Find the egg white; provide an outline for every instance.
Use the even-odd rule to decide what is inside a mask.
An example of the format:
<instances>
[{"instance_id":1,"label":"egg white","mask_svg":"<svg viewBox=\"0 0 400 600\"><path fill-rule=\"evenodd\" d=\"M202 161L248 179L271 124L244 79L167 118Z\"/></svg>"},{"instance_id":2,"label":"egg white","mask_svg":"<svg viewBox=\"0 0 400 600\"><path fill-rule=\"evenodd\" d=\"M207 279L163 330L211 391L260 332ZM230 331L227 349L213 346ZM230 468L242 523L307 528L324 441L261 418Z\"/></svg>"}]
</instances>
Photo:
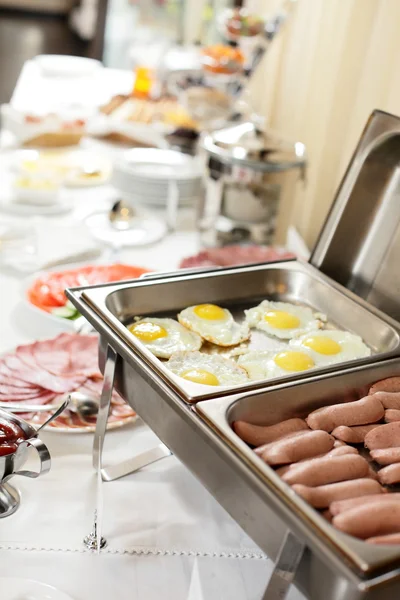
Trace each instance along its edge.
<instances>
[{"instance_id":1,"label":"egg white","mask_svg":"<svg viewBox=\"0 0 400 600\"><path fill-rule=\"evenodd\" d=\"M250 338L250 331L247 323L238 324L234 320L232 315L229 310L223 308L224 318L213 320L201 318L193 311L197 306L192 306L185 309L178 314L178 321L187 328L199 334L203 339L220 346L231 346L236 345Z\"/></svg>"},{"instance_id":2,"label":"egg white","mask_svg":"<svg viewBox=\"0 0 400 600\"><path fill-rule=\"evenodd\" d=\"M231 360L218 355L210 355L195 351L193 352L180 352L172 356L166 365L173 373L180 376L193 369L200 369L209 372L217 378L220 386L229 386L242 384L248 382L248 377L246 371Z\"/></svg>"},{"instance_id":3,"label":"egg white","mask_svg":"<svg viewBox=\"0 0 400 600\"><path fill-rule=\"evenodd\" d=\"M303 350L305 348L312 356L317 365L326 365L349 361L369 356L371 355L371 350L363 341L361 337L349 332L337 330L318 330L310 332L290 341L290 346ZM319 352L302 344L310 337L323 337L328 338L338 343L341 351L336 354L328 355Z\"/></svg>"},{"instance_id":4,"label":"egg white","mask_svg":"<svg viewBox=\"0 0 400 600\"><path fill-rule=\"evenodd\" d=\"M291 349L287 347L287 349L268 351L259 350L251 351L239 357L237 363L246 370L250 380L254 381L265 380L277 377L280 377L294 373L299 374L306 372L306 370L301 371L289 370L284 369L274 362L274 358L280 353ZM308 356L313 359L310 352L302 348L296 348L296 352L299 350ZM314 362L314 364L309 370L317 366Z\"/></svg>"},{"instance_id":5,"label":"egg white","mask_svg":"<svg viewBox=\"0 0 400 600\"><path fill-rule=\"evenodd\" d=\"M139 323L149 323L162 326L167 333L166 337L161 337L157 339L146 341L137 337L132 333L136 340L141 343L155 355L160 358L170 358L173 353L184 351L190 351L199 350L202 344L202 338L194 332L190 331L173 319L167 318L144 318L136 321L134 324Z\"/></svg>"},{"instance_id":6,"label":"egg white","mask_svg":"<svg viewBox=\"0 0 400 600\"><path fill-rule=\"evenodd\" d=\"M310 308L296 305L284 302L277 302L264 300L257 306L245 311L246 317L246 321L250 328L255 328L261 330L270 335L283 339L289 339L319 328L323 326L322 319L326 320L325 315L316 315ZM289 329L275 327L268 323L264 318L267 313L274 310L285 312L298 318L300 322L298 326Z\"/></svg>"}]
</instances>

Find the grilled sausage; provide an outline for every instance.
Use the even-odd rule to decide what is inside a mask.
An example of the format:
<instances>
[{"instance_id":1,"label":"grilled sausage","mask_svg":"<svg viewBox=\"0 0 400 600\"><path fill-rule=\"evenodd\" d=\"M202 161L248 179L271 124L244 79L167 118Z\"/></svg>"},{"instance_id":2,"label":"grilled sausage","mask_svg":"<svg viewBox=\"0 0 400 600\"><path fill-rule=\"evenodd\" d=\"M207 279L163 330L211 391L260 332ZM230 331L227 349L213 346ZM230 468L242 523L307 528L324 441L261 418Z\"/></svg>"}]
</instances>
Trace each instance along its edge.
<instances>
[{"instance_id":1,"label":"grilled sausage","mask_svg":"<svg viewBox=\"0 0 400 600\"><path fill-rule=\"evenodd\" d=\"M335 516L341 513L363 506L367 504L372 504L378 502L388 502L392 503L394 501L398 503L400 502L400 494L392 493L386 493L386 491L383 487L381 495L375 494L368 496L338 501L333 502L330 506L330 509L333 515Z\"/></svg>"},{"instance_id":2,"label":"grilled sausage","mask_svg":"<svg viewBox=\"0 0 400 600\"><path fill-rule=\"evenodd\" d=\"M254 446L257 446L274 441L288 434L303 430L308 430L308 427L303 419L293 418L271 426L261 426L248 423L244 421L237 421L233 423L233 428L236 434L244 441Z\"/></svg>"},{"instance_id":3,"label":"grilled sausage","mask_svg":"<svg viewBox=\"0 0 400 600\"><path fill-rule=\"evenodd\" d=\"M392 377L379 381L372 385L369 391L369 394L374 394L381 391L385 392L389 392L393 393L400 392L400 377Z\"/></svg>"},{"instance_id":4,"label":"grilled sausage","mask_svg":"<svg viewBox=\"0 0 400 600\"><path fill-rule=\"evenodd\" d=\"M309 458L326 453L333 448L334 442L334 437L323 431L310 431L308 432L301 432L300 434L284 438L280 440L271 443L264 447L261 457L267 464L274 465L286 464L296 462L300 460Z\"/></svg>"},{"instance_id":5,"label":"grilled sausage","mask_svg":"<svg viewBox=\"0 0 400 600\"><path fill-rule=\"evenodd\" d=\"M287 483L292 485L297 483L314 487L346 480L368 477L369 471L369 466L366 460L360 456L356 455L344 455L342 456L328 456L299 463L293 465L282 475L282 479Z\"/></svg>"},{"instance_id":6,"label":"grilled sausage","mask_svg":"<svg viewBox=\"0 0 400 600\"><path fill-rule=\"evenodd\" d=\"M382 489L378 482L368 478L337 482L317 487L311 487L299 484L293 485L293 490L297 493L310 504L316 508L324 508L329 507L332 502L344 499L382 493Z\"/></svg>"},{"instance_id":7,"label":"grilled sausage","mask_svg":"<svg viewBox=\"0 0 400 600\"><path fill-rule=\"evenodd\" d=\"M331 432L336 428L342 425L353 426L375 423L381 419L384 415L384 409L380 401L375 396L368 396L357 401L333 405L318 409L310 414L306 419L308 426L312 429L320 429Z\"/></svg>"},{"instance_id":8,"label":"grilled sausage","mask_svg":"<svg viewBox=\"0 0 400 600\"><path fill-rule=\"evenodd\" d=\"M343 441L347 443L356 444L363 443L366 434L373 429L380 426L376 424L371 424L369 425L363 425L351 427L345 426L341 426L337 427L332 431L332 435L338 440Z\"/></svg>"},{"instance_id":9,"label":"grilled sausage","mask_svg":"<svg viewBox=\"0 0 400 600\"><path fill-rule=\"evenodd\" d=\"M336 528L350 535L363 539L400 532L400 503L395 501L379 501L379 500L352 509L341 513L334 517L332 523Z\"/></svg>"},{"instance_id":10,"label":"grilled sausage","mask_svg":"<svg viewBox=\"0 0 400 600\"><path fill-rule=\"evenodd\" d=\"M364 442L366 447L370 450L398 447L400 446L400 421L388 424L382 425L374 429L366 434Z\"/></svg>"},{"instance_id":11,"label":"grilled sausage","mask_svg":"<svg viewBox=\"0 0 400 600\"><path fill-rule=\"evenodd\" d=\"M376 462L381 465L390 465L396 463L400 463L400 447L396 448L388 448L384 449L372 450L370 453L371 458Z\"/></svg>"},{"instance_id":12,"label":"grilled sausage","mask_svg":"<svg viewBox=\"0 0 400 600\"><path fill-rule=\"evenodd\" d=\"M400 421L400 410L396 409L389 409L385 410L385 415L384 419L386 423L390 423L398 421Z\"/></svg>"},{"instance_id":13,"label":"grilled sausage","mask_svg":"<svg viewBox=\"0 0 400 600\"><path fill-rule=\"evenodd\" d=\"M383 468L377 474L379 482L385 485L392 485L400 482L400 463L392 464Z\"/></svg>"},{"instance_id":14,"label":"grilled sausage","mask_svg":"<svg viewBox=\"0 0 400 600\"><path fill-rule=\"evenodd\" d=\"M372 537L367 539L366 541L367 543L383 545L395 545L399 544L400 546L400 533L394 533L394 534Z\"/></svg>"}]
</instances>

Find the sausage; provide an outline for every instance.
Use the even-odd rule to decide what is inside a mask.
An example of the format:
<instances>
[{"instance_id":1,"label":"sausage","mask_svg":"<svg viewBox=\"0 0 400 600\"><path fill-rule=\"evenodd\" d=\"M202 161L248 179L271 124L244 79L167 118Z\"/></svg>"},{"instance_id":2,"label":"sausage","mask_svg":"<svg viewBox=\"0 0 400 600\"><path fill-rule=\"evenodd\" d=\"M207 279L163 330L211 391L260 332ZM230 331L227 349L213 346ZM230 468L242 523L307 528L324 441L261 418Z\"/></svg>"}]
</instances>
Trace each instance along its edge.
<instances>
[{"instance_id":1,"label":"sausage","mask_svg":"<svg viewBox=\"0 0 400 600\"><path fill-rule=\"evenodd\" d=\"M305 421L311 429L321 429L330 432L342 425L352 426L357 425L364 425L378 422L384 415L384 409L380 401L375 396L368 396L357 401L333 405L318 409L309 414Z\"/></svg>"},{"instance_id":2,"label":"sausage","mask_svg":"<svg viewBox=\"0 0 400 600\"><path fill-rule=\"evenodd\" d=\"M244 441L254 446L257 446L274 441L288 434L303 430L308 430L308 427L303 419L293 418L271 426L261 426L248 423L244 421L237 421L233 423L233 428L236 434Z\"/></svg>"},{"instance_id":3,"label":"sausage","mask_svg":"<svg viewBox=\"0 0 400 600\"><path fill-rule=\"evenodd\" d=\"M348 534L362 539L366 539L371 537L400 532L400 503L395 501L379 501L379 500L346 511L334 516L332 523L336 528Z\"/></svg>"},{"instance_id":4,"label":"sausage","mask_svg":"<svg viewBox=\"0 0 400 600\"><path fill-rule=\"evenodd\" d=\"M369 466L366 460L360 456L346 455L341 456L328 456L299 463L290 466L287 472L282 475L282 479L287 483L291 485L298 483L314 487L346 480L367 477L369 472Z\"/></svg>"},{"instance_id":5,"label":"sausage","mask_svg":"<svg viewBox=\"0 0 400 600\"><path fill-rule=\"evenodd\" d=\"M400 377L391 377L386 379L379 381L372 385L369 391L370 395L380 391L389 392L400 392Z\"/></svg>"},{"instance_id":6,"label":"sausage","mask_svg":"<svg viewBox=\"0 0 400 600\"><path fill-rule=\"evenodd\" d=\"M291 463L326 453L333 448L334 442L334 437L323 431L309 431L273 442L264 447L261 457L267 464L276 465Z\"/></svg>"},{"instance_id":7,"label":"sausage","mask_svg":"<svg viewBox=\"0 0 400 600\"><path fill-rule=\"evenodd\" d=\"M376 462L381 465L389 465L395 463L400 463L400 447L396 448L388 448L384 449L372 450L370 453L371 458Z\"/></svg>"},{"instance_id":8,"label":"sausage","mask_svg":"<svg viewBox=\"0 0 400 600\"><path fill-rule=\"evenodd\" d=\"M376 396L383 405L385 409L393 409L400 410L400 391L398 392L376 392Z\"/></svg>"},{"instance_id":9,"label":"sausage","mask_svg":"<svg viewBox=\"0 0 400 600\"><path fill-rule=\"evenodd\" d=\"M340 440L336 439L334 443L334 448L343 447L347 446L348 445L344 442Z\"/></svg>"},{"instance_id":10,"label":"sausage","mask_svg":"<svg viewBox=\"0 0 400 600\"><path fill-rule=\"evenodd\" d=\"M400 446L400 422L393 422L395 423L385 424L375 428L366 435L364 442L366 447L371 450L396 447Z\"/></svg>"},{"instance_id":11,"label":"sausage","mask_svg":"<svg viewBox=\"0 0 400 600\"><path fill-rule=\"evenodd\" d=\"M347 443L356 444L363 443L366 434L373 429L380 426L376 424L370 425L363 425L351 427L345 426L341 426L337 427L332 431L332 435L339 440L343 441Z\"/></svg>"},{"instance_id":12,"label":"sausage","mask_svg":"<svg viewBox=\"0 0 400 600\"><path fill-rule=\"evenodd\" d=\"M330 509L333 515L335 516L340 513L345 512L364 505L379 502L394 502L392 501L400 502L400 493L388 493L383 487L381 495L375 494L368 496L343 500L339 501L335 501L330 505Z\"/></svg>"},{"instance_id":13,"label":"sausage","mask_svg":"<svg viewBox=\"0 0 400 600\"><path fill-rule=\"evenodd\" d=\"M340 456L352 454L359 454L357 449L350 446L345 446L334 448L327 453L314 457L310 459L304 459L295 463L281 467L276 470L276 473L282 477L284 473L286 473L289 469L298 464L301 464L305 462L309 462L311 460L315 460L320 458Z\"/></svg>"},{"instance_id":14,"label":"sausage","mask_svg":"<svg viewBox=\"0 0 400 600\"><path fill-rule=\"evenodd\" d=\"M307 430L298 431L293 433L286 434L273 442L266 443L253 449L256 454L260 456L262 456L262 455L267 448L271 445L283 440L288 440L288 439L301 436L310 432L310 431L307 427Z\"/></svg>"},{"instance_id":15,"label":"sausage","mask_svg":"<svg viewBox=\"0 0 400 600\"><path fill-rule=\"evenodd\" d=\"M366 541L367 543L376 544L396 545L399 544L400 546L400 533L394 533L394 534L372 537L367 539Z\"/></svg>"},{"instance_id":16,"label":"sausage","mask_svg":"<svg viewBox=\"0 0 400 600\"><path fill-rule=\"evenodd\" d=\"M390 423L398 421L400 421L400 410L396 409L389 409L385 410L385 415L384 419L386 423Z\"/></svg>"},{"instance_id":17,"label":"sausage","mask_svg":"<svg viewBox=\"0 0 400 600\"><path fill-rule=\"evenodd\" d=\"M383 468L377 474L379 482L385 485L392 485L400 482L400 463L392 464Z\"/></svg>"},{"instance_id":18,"label":"sausage","mask_svg":"<svg viewBox=\"0 0 400 600\"><path fill-rule=\"evenodd\" d=\"M316 508L324 508L329 507L332 502L344 499L382 493L382 489L378 482L367 478L357 479L324 485L317 487L311 487L299 484L293 485L293 490L297 493L310 504Z\"/></svg>"}]
</instances>

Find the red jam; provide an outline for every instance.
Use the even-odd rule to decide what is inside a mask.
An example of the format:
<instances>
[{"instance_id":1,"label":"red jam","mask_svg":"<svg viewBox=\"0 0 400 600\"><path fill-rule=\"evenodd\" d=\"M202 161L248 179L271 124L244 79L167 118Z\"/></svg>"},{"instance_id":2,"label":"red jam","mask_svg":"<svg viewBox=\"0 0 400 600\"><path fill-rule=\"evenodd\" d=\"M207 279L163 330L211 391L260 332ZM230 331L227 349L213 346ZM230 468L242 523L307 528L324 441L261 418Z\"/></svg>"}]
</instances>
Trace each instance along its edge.
<instances>
[{"instance_id":1,"label":"red jam","mask_svg":"<svg viewBox=\"0 0 400 600\"><path fill-rule=\"evenodd\" d=\"M25 433L19 425L15 423L4 418L0 417L0 456L3 456L14 453L17 449L18 445L26 439L27 437Z\"/></svg>"}]
</instances>

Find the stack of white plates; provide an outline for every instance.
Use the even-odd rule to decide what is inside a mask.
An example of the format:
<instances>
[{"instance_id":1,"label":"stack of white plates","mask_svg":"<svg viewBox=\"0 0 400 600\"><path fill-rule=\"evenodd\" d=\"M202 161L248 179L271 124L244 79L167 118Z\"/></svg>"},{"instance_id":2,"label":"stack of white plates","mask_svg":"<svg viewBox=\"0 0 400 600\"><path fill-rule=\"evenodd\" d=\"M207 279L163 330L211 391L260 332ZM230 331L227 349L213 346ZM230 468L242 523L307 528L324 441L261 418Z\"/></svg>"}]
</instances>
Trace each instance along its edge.
<instances>
[{"instance_id":1,"label":"stack of white plates","mask_svg":"<svg viewBox=\"0 0 400 600\"><path fill-rule=\"evenodd\" d=\"M112 181L113 186L120 192L124 199L137 203L156 206L166 206L171 184L175 184L179 195L179 205L189 205L193 203L200 197L202 190L202 170L198 161L192 157L172 150L156 149L138 149L127 150L117 161L114 166Z\"/></svg>"}]
</instances>

